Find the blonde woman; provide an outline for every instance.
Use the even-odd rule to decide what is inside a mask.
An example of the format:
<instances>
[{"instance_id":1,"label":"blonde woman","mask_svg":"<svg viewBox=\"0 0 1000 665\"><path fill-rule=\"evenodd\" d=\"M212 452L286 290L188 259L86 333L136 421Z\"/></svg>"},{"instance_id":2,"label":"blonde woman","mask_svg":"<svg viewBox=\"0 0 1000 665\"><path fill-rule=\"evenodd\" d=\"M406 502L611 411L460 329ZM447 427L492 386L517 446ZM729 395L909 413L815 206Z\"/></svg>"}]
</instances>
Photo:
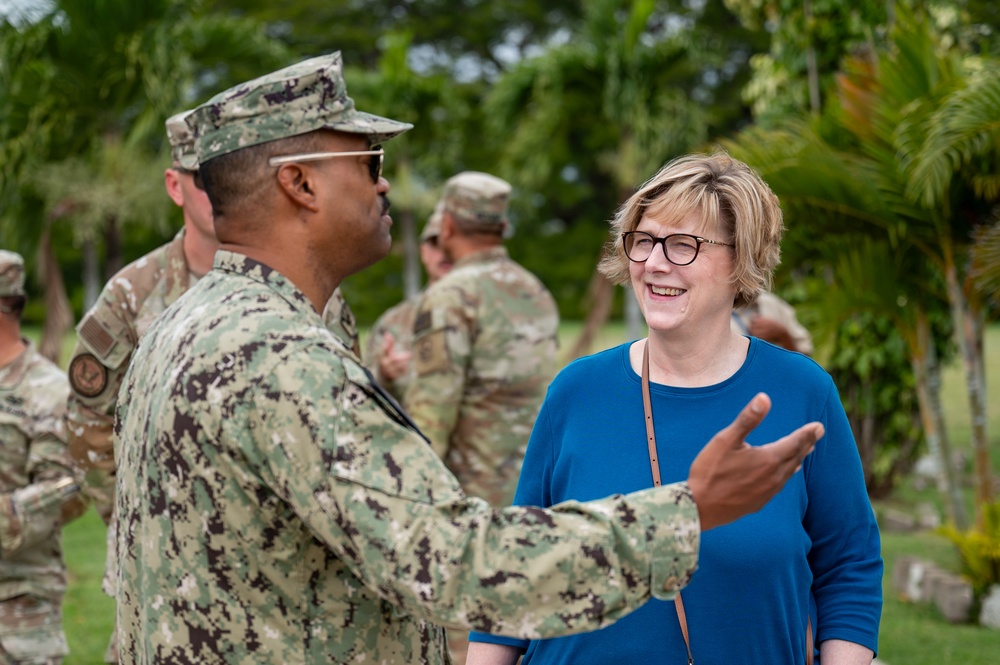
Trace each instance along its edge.
<instances>
[{"instance_id":1,"label":"blonde woman","mask_svg":"<svg viewBox=\"0 0 1000 665\"><path fill-rule=\"evenodd\" d=\"M879 533L866 492L857 448L831 376L809 358L732 331L730 320L734 307L744 307L769 288L778 259L783 218L775 195L750 168L724 154L685 156L667 164L620 208L613 222L612 242L600 269L616 284L630 284L650 329L648 337L578 360L567 367L552 383L532 434L514 502L546 506L570 499L585 500L650 487L657 472L663 484L682 479L718 421L733 417L755 393L768 392L774 406L747 443L763 443L805 421L822 421L826 435L781 492L760 511L702 536L699 569L677 603L653 601L615 624L595 632L549 640L523 641L472 633L468 664L512 664L523 654L523 665L694 663L701 665L803 664L816 646L822 665L870 664L877 648L882 574ZM649 407L644 407L642 375L647 362ZM647 430L645 414L653 414Z\"/></svg>"}]
</instances>

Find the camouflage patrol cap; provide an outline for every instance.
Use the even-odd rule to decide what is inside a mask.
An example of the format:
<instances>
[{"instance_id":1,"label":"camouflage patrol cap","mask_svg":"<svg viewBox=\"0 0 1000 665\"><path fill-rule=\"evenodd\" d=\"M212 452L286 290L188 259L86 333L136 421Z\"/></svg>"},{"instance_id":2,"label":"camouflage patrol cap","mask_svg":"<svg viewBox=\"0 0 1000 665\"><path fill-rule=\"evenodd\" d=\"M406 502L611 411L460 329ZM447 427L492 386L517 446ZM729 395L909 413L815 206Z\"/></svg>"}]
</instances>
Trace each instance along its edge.
<instances>
[{"instance_id":1,"label":"camouflage patrol cap","mask_svg":"<svg viewBox=\"0 0 1000 665\"><path fill-rule=\"evenodd\" d=\"M171 148L172 164L181 168L190 171L198 170L199 164L195 149L194 134L184 119L193 111L188 110L174 115L167 119L165 123L166 131Z\"/></svg>"},{"instance_id":2,"label":"camouflage patrol cap","mask_svg":"<svg viewBox=\"0 0 1000 665\"><path fill-rule=\"evenodd\" d=\"M446 182L441 199L443 210L451 213L465 220L485 225L493 224L506 225L506 209L512 189L511 185L505 181L487 173L468 171L455 175Z\"/></svg>"},{"instance_id":3,"label":"camouflage patrol cap","mask_svg":"<svg viewBox=\"0 0 1000 665\"><path fill-rule=\"evenodd\" d=\"M0 297L15 296L21 296L25 295L24 284L24 262L22 256L17 253L5 250L0 250Z\"/></svg>"},{"instance_id":4,"label":"camouflage patrol cap","mask_svg":"<svg viewBox=\"0 0 1000 665\"><path fill-rule=\"evenodd\" d=\"M442 215L443 215L443 202L439 201L423 229L420 235L420 239L422 242L434 237L440 235Z\"/></svg>"},{"instance_id":5,"label":"camouflage patrol cap","mask_svg":"<svg viewBox=\"0 0 1000 665\"><path fill-rule=\"evenodd\" d=\"M323 128L368 136L372 144L384 142L412 128L411 124L397 121L356 110L354 102L347 94L340 51L331 54L309 59L226 90L195 109L186 121L195 132L196 153L201 162L251 146L299 135Z\"/></svg>"}]
</instances>

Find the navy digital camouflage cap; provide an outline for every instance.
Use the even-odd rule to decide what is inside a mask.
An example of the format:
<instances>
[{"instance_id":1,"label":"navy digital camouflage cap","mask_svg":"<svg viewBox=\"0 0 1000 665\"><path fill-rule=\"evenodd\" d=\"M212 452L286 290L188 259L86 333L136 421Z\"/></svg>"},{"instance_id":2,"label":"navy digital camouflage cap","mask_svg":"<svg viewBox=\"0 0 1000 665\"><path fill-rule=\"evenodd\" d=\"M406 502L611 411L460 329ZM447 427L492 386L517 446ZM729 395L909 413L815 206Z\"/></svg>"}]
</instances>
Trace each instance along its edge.
<instances>
[{"instance_id":1,"label":"navy digital camouflage cap","mask_svg":"<svg viewBox=\"0 0 1000 665\"><path fill-rule=\"evenodd\" d=\"M226 90L195 109L187 119L188 125L194 130L196 151L200 162L247 147L303 134L323 128L369 136L372 144L381 143L413 128L410 124L359 111L347 94L340 51L331 54L309 59Z\"/></svg>"},{"instance_id":2,"label":"navy digital camouflage cap","mask_svg":"<svg viewBox=\"0 0 1000 665\"><path fill-rule=\"evenodd\" d=\"M192 111L185 111L169 117L165 123L166 131L171 148L171 158L174 165L191 172L199 168L199 164L195 148L194 133L184 120Z\"/></svg>"}]
</instances>

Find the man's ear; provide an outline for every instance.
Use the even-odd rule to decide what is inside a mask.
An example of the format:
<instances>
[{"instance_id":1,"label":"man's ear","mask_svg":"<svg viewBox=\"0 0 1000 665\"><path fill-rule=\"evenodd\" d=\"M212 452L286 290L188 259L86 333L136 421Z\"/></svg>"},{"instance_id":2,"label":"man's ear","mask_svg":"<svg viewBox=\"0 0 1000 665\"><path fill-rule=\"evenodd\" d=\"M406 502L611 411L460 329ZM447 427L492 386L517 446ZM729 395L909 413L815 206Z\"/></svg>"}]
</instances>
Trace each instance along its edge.
<instances>
[{"instance_id":1,"label":"man's ear","mask_svg":"<svg viewBox=\"0 0 1000 665\"><path fill-rule=\"evenodd\" d=\"M452 238L457 232L454 219L451 213L447 211L442 213L440 232L439 230L439 247L441 242Z\"/></svg>"},{"instance_id":2,"label":"man's ear","mask_svg":"<svg viewBox=\"0 0 1000 665\"><path fill-rule=\"evenodd\" d=\"M164 173L164 179L166 191L173 202L179 207L183 207L184 201L183 190L182 192L179 176L176 170L172 168L167 168Z\"/></svg>"},{"instance_id":3,"label":"man's ear","mask_svg":"<svg viewBox=\"0 0 1000 665\"><path fill-rule=\"evenodd\" d=\"M293 203L312 212L318 212L317 182L314 171L300 164L294 163L283 164L278 167L277 180L279 187Z\"/></svg>"}]
</instances>

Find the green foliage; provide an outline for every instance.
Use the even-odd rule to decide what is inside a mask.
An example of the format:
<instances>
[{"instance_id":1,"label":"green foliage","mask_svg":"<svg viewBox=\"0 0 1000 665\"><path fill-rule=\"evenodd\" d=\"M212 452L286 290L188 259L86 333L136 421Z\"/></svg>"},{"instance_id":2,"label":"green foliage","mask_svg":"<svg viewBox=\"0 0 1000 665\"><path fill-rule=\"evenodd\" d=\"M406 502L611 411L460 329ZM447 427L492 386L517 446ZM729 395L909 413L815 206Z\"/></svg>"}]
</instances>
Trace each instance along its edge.
<instances>
[{"instance_id":1,"label":"green foliage","mask_svg":"<svg viewBox=\"0 0 1000 665\"><path fill-rule=\"evenodd\" d=\"M982 228L976 237L972 253L972 260L971 275L977 291L984 300L996 309L1000 311L1000 218L990 226Z\"/></svg>"},{"instance_id":2,"label":"green foliage","mask_svg":"<svg viewBox=\"0 0 1000 665\"><path fill-rule=\"evenodd\" d=\"M961 533L949 524L937 530L958 548L962 564L962 572L972 584L975 596L980 599L993 585L1000 584L1000 501L981 506L983 521L982 527L973 527Z\"/></svg>"},{"instance_id":3,"label":"green foliage","mask_svg":"<svg viewBox=\"0 0 1000 665\"><path fill-rule=\"evenodd\" d=\"M137 221L162 235L165 196L152 193L166 159L165 118L228 83L248 79L291 59L283 45L266 37L258 22L201 14L201 0L54 0L34 21L16 24L0 19L0 227L7 247L19 249L27 259L29 272L34 272L34 255L44 220L68 218L79 232L71 237L75 243L99 236L98 229L109 222Z\"/></svg>"},{"instance_id":4,"label":"green foliage","mask_svg":"<svg viewBox=\"0 0 1000 665\"><path fill-rule=\"evenodd\" d=\"M866 484L871 495L879 496L891 491L901 475L910 469L917 458L922 440L915 387L907 346L890 319L872 314L859 314L842 323L825 365L836 383L856 440L865 470Z\"/></svg>"}]
</instances>

